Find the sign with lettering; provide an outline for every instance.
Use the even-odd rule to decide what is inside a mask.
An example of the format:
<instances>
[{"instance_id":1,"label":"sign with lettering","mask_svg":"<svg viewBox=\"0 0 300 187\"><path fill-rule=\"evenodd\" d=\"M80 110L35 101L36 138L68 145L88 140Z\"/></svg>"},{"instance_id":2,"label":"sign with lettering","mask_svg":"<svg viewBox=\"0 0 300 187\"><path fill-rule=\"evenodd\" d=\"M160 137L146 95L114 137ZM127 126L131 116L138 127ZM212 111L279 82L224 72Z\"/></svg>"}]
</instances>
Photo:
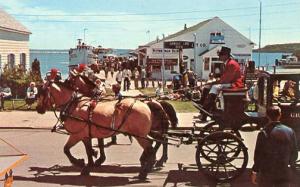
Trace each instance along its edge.
<instances>
[{"instance_id":1,"label":"sign with lettering","mask_svg":"<svg viewBox=\"0 0 300 187\"><path fill-rule=\"evenodd\" d=\"M168 42L164 42L164 48L177 49L183 49L194 48L194 42L184 41L166 41Z\"/></svg>"},{"instance_id":2,"label":"sign with lettering","mask_svg":"<svg viewBox=\"0 0 300 187\"><path fill-rule=\"evenodd\" d=\"M162 59L160 58L151 58L147 59L148 66L149 65L162 65ZM178 59L164 59L165 66L166 65L177 65L178 63Z\"/></svg>"}]
</instances>

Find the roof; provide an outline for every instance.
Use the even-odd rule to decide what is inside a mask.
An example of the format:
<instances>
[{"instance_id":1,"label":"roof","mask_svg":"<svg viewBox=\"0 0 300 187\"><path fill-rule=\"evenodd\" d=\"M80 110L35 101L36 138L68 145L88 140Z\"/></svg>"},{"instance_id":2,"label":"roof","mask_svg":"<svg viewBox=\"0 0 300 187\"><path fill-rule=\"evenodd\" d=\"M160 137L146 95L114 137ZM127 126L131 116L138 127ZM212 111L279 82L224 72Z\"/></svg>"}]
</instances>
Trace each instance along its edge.
<instances>
[{"instance_id":1,"label":"roof","mask_svg":"<svg viewBox=\"0 0 300 187\"><path fill-rule=\"evenodd\" d=\"M212 47L214 48L208 49L199 54L198 56L202 56L211 51L220 46L221 45L215 45L217 46Z\"/></svg>"},{"instance_id":2,"label":"roof","mask_svg":"<svg viewBox=\"0 0 300 187\"><path fill-rule=\"evenodd\" d=\"M163 39L157 41L157 40L152 41L146 44L145 45L145 46L149 46L153 44L158 43L158 42L171 39L181 35L187 33L198 30L200 28L212 20L214 18L210 19L209 19L201 22L197 24L187 28L179 31L166 37Z\"/></svg>"},{"instance_id":3,"label":"roof","mask_svg":"<svg viewBox=\"0 0 300 187\"><path fill-rule=\"evenodd\" d=\"M12 32L15 32L25 34L31 34L31 33L27 28L14 18L3 10L1 8L0 10L0 30L4 30Z\"/></svg>"}]
</instances>

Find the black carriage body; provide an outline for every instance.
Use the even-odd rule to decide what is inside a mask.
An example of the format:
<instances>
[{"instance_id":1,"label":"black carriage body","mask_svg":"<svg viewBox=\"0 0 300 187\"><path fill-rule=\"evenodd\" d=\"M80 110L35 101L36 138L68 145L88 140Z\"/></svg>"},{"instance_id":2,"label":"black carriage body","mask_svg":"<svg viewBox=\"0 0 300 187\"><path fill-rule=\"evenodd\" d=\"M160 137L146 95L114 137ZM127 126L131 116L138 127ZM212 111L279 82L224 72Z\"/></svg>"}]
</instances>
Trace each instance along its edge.
<instances>
[{"instance_id":1,"label":"black carriage body","mask_svg":"<svg viewBox=\"0 0 300 187\"><path fill-rule=\"evenodd\" d=\"M219 124L222 129L229 129L238 130L242 127L241 126L245 124L247 119L248 119L244 112L247 102L247 91L246 87L241 89L223 89L221 94L223 98L224 104L224 109L216 112L213 117L215 121Z\"/></svg>"},{"instance_id":2,"label":"black carriage body","mask_svg":"<svg viewBox=\"0 0 300 187\"><path fill-rule=\"evenodd\" d=\"M292 128L296 133L297 138L298 142L298 145L300 145L300 95L299 91L300 73L300 65L299 68L285 68L279 67L277 68L273 67L267 70L260 71L257 82L258 88L258 92L257 105L258 109L257 114L259 116L265 116L267 107L271 106L276 105L280 107L282 111L281 122L286 125ZM290 97L286 96L283 90L285 86L288 81L292 81L294 85L293 89L294 93L294 97Z\"/></svg>"}]
</instances>

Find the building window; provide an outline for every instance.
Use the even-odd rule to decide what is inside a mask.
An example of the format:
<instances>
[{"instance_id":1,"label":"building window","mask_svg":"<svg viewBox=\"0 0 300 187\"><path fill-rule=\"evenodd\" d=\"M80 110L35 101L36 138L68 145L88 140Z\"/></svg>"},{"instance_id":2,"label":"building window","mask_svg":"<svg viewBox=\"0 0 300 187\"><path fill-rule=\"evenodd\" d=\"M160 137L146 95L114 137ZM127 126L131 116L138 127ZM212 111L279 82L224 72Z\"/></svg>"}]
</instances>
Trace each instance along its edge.
<instances>
[{"instance_id":1,"label":"building window","mask_svg":"<svg viewBox=\"0 0 300 187\"><path fill-rule=\"evenodd\" d=\"M204 57L204 70L207 71L209 70L209 64L210 60L207 56L205 59Z\"/></svg>"},{"instance_id":2,"label":"building window","mask_svg":"<svg viewBox=\"0 0 300 187\"><path fill-rule=\"evenodd\" d=\"M220 32L214 32L210 33L210 44L223 44L225 43L224 39L224 35Z\"/></svg>"},{"instance_id":3,"label":"building window","mask_svg":"<svg viewBox=\"0 0 300 187\"><path fill-rule=\"evenodd\" d=\"M10 69L14 68L15 64L15 55L14 54L10 54L6 57L8 57L7 63L8 61L7 65L8 63L8 68Z\"/></svg>"},{"instance_id":4,"label":"building window","mask_svg":"<svg viewBox=\"0 0 300 187\"><path fill-rule=\"evenodd\" d=\"M26 54L25 53L21 53L20 56L20 67L23 69L27 68L26 67Z\"/></svg>"}]
</instances>

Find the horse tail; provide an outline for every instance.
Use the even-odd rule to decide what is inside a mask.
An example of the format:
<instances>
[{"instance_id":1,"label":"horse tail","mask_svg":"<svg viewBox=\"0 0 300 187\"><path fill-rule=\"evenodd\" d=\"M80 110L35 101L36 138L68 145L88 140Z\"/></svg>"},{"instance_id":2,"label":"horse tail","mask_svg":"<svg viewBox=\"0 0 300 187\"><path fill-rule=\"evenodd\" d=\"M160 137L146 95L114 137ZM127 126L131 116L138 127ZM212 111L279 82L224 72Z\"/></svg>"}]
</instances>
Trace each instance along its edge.
<instances>
[{"instance_id":1,"label":"horse tail","mask_svg":"<svg viewBox=\"0 0 300 187\"><path fill-rule=\"evenodd\" d=\"M152 126L153 129L158 128L163 131L161 132L166 132L168 130L169 124L169 119L167 114L159 103L154 102L150 101L151 102L147 102L148 107L150 108L151 112L153 115L155 119L160 121L159 124L160 122L159 128L157 125L156 127Z\"/></svg>"},{"instance_id":2,"label":"horse tail","mask_svg":"<svg viewBox=\"0 0 300 187\"><path fill-rule=\"evenodd\" d=\"M173 106L169 103L165 101L161 101L159 102L167 114L171 122L171 124L172 128L176 128L178 124L178 120L176 112Z\"/></svg>"}]
</instances>

